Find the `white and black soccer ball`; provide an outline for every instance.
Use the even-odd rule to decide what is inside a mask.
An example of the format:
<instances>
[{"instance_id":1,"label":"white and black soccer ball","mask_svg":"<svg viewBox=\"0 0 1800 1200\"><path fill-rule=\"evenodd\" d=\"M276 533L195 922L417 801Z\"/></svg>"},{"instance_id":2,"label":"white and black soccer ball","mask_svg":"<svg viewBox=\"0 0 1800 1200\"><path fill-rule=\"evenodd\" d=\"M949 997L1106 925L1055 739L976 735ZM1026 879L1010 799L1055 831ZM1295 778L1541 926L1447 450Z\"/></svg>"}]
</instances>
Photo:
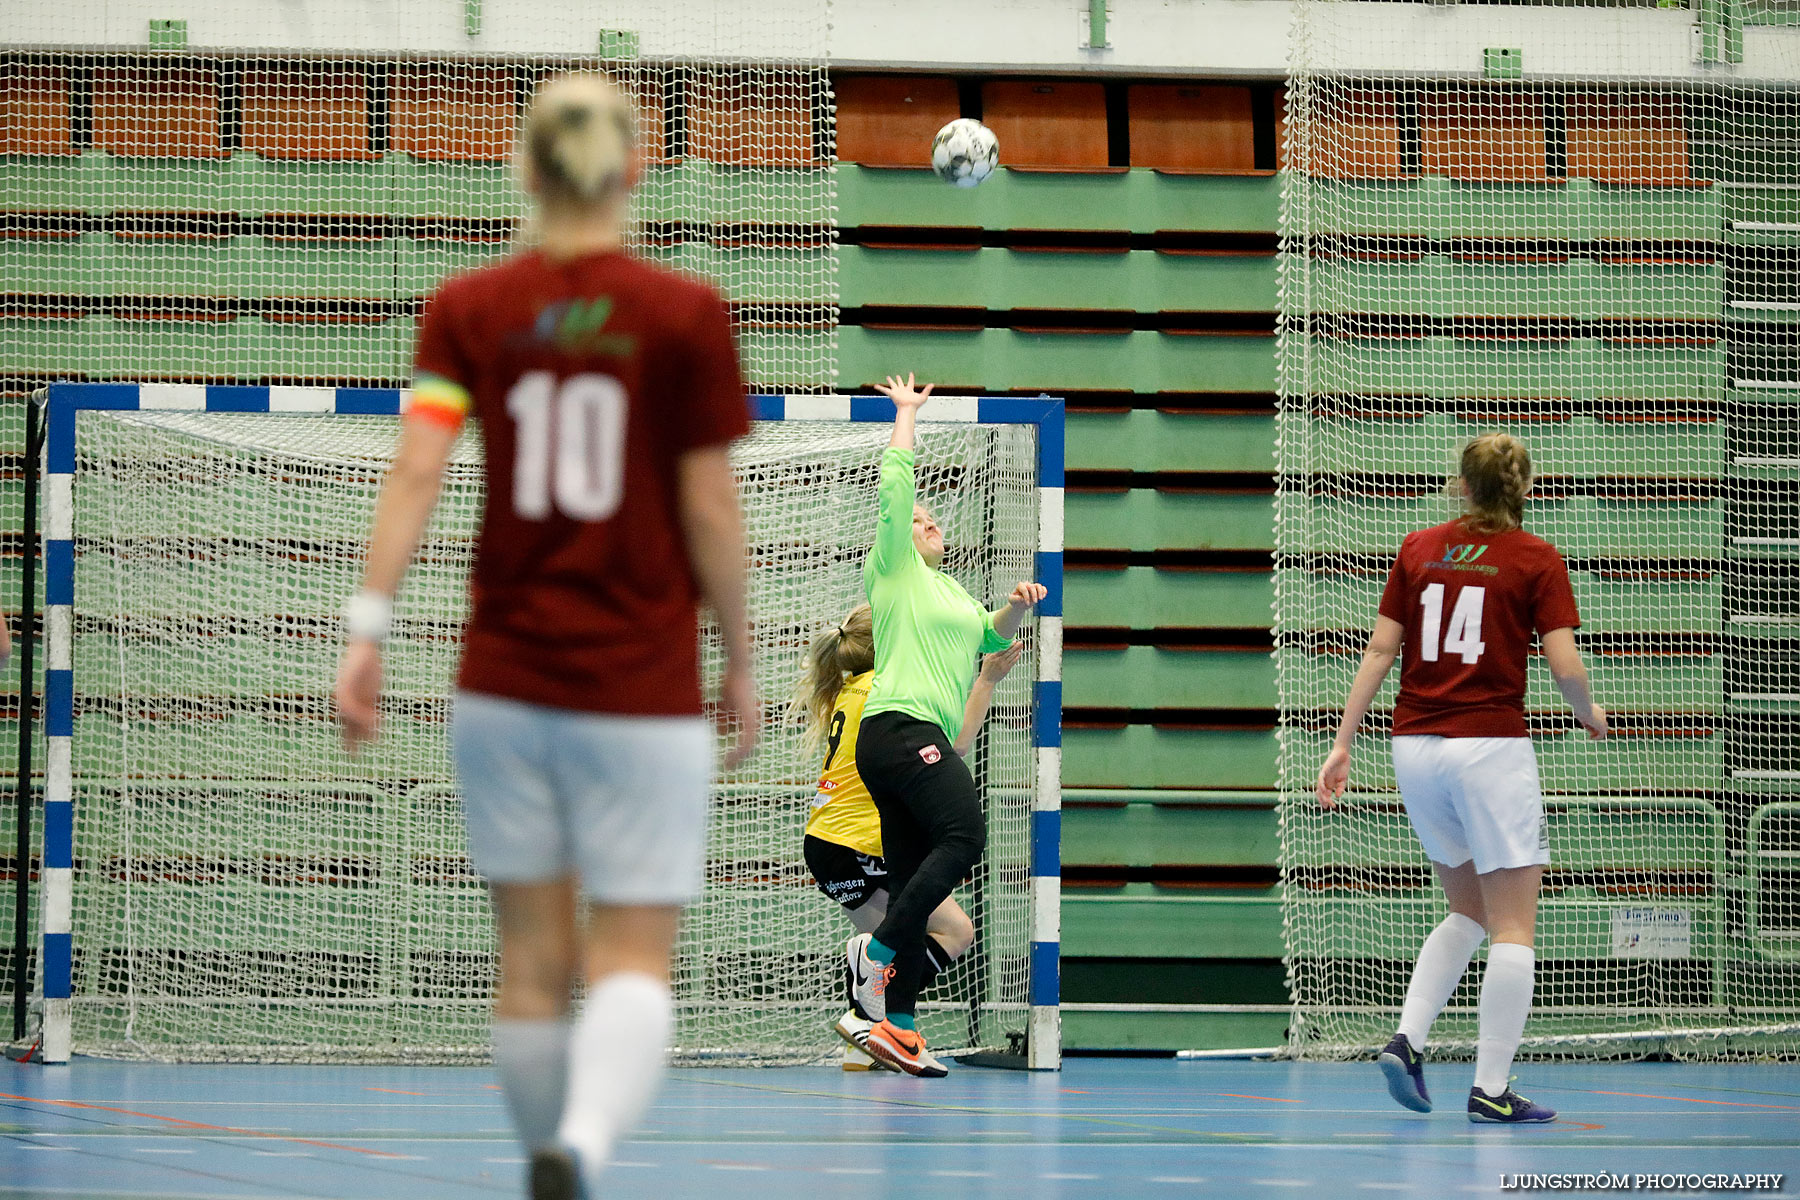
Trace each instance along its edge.
<instances>
[{"instance_id":1,"label":"white and black soccer ball","mask_svg":"<svg viewBox=\"0 0 1800 1200\"><path fill-rule=\"evenodd\" d=\"M977 186L993 173L998 163L998 142L993 132L980 122L966 118L951 121L935 135L932 147L932 168L941 179L958 187L971 188Z\"/></svg>"}]
</instances>

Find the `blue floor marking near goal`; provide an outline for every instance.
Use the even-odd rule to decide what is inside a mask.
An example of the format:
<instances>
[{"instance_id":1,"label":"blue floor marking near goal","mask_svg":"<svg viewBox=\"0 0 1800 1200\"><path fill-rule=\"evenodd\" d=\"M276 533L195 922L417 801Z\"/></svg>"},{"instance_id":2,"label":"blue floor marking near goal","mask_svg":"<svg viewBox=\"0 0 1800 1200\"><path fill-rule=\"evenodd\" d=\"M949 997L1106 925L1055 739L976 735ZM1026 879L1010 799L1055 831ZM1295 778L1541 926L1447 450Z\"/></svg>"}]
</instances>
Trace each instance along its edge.
<instances>
[{"instance_id":1,"label":"blue floor marking near goal","mask_svg":"<svg viewBox=\"0 0 1800 1200\"><path fill-rule=\"evenodd\" d=\"M959 1069L935 1082L825 1068L677 1070L608 1175L608 1195L792 1200L821 1193L931 1200L970 1197L1126 1197L1330 1195L1446 1196L1501 1193L1501 1176L1519 1173L1787 1173L1785 1194L1800 1194L1800 1079L1790 1065L1521 1064L1519 1089L1563 1112L1565 1121L1539 1128L1470 1127L1461 1112L1470 1064L1430 1064L1427 1078L1442 1111L1416 1115L1393 1106L1373 1065L1072 1059L1060 1075ZM521 1195L521 1161L490 1071L481 1068L168 1065L77 1059L71 1067L0 1065L0 1196L215 1200L310 1197L441 1200Z\"/></svg>"}]
</instances>

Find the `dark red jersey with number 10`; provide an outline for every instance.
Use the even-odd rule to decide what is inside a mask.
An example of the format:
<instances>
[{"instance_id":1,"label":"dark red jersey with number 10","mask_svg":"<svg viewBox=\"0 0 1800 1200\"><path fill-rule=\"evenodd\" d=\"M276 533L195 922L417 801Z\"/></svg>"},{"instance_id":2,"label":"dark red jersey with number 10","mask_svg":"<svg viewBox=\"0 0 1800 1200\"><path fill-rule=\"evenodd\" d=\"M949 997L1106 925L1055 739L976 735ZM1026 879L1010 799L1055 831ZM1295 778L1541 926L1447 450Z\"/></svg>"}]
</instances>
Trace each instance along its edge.
<instances>
[{"instance_id":1,"label":"dark red jersey with number 10","mask_svg":"<svg viewBox=\"0 0 1800 1200\"><path fill-rule=\"evenodd\" d=\"M529 251L447 281L428 304L420 333L410 417L456 425L471 413L480 421L485 444L487 489L471 580L471 609L458 685L468 690L570 709L626 714L687 715L701 712L696 591L677 503L677 464L686 452L730 442L749 431L746 396L726 310L714 290L616 251L560 261Z\"/></svg>"},{"instance_id":2,"label":"dark red jersey with number 10","mask_svg":"<svg viewBox=\"0 0 1800 1200\"><path fill-rule=\"evenodd\" d=\"M1408 534L1389 575L1378 611L1404 627L1401 683L1392 721L1394 735L1427 734L1454 737L1525 737L1524 704L1527 660L1534 635L1580 624L1564 561L1551 543L1522 530L1491 534L1473 532L1461 520Z\"/></svg>"}]
</instances>

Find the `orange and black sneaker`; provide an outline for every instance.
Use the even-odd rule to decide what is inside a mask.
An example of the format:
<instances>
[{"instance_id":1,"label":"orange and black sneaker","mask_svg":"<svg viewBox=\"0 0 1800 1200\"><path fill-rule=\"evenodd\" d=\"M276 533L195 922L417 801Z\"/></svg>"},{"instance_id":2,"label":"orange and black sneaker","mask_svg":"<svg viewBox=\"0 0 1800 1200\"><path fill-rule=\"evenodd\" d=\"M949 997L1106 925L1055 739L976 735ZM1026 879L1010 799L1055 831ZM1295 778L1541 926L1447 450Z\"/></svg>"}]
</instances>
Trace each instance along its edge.
<instances>
[{"instance_id":1,"label":"orange and black sneaker","mask_svg":"<svg viewBox=\"0 0 1800 1200\"><path fill-rule=\"evenodd\" d=\"M928 1051L924 1037L915 1031L902 1029L883 1019L869 1031L864 1047L871 1056L902 1072L916 1076L934 1078L948 1076L947 1068Z\"/></svg>"},{"instance_id":2,"label":"orange and black sneaker","mask_svg":"<svg viewBox=\"0 0 1800 1200\"><path fill-rule=\"evenodd\" d=\"M834 1031L845 1041L845 1054L842 1065L844 1070L866 1070L871 1069L894 1070L888 1063L874 1058L867 1051L866 1045L873 1023L859 1017L853 1009L845 1012L834 1025Z\"/></svg>"}]
</instances>

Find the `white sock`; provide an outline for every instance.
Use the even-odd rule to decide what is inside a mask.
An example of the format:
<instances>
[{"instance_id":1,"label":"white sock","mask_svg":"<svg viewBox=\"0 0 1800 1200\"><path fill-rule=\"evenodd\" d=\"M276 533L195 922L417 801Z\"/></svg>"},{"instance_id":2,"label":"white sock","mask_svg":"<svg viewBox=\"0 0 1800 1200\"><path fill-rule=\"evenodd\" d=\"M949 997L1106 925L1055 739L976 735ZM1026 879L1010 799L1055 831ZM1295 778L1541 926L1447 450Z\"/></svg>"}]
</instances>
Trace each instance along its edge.
<instances>
[{"instance_id":1,"label":"white sock","mask_svg":"<svg viewBox=\"0 0 1800 1200\"><path fill-rule=\"evenodd\" d=\"M561 1141L576 1151L590 1180L608 1161L618 1141L635 1125L661 1080L666 1064L666 1047L672 1031L673 1015L670 990L665 982L640 973L620 972L604 977L590 992L571 1039L567 1100L558 1134Z\"/></svg>"},{"instance_id":2,"label":"white sock","mask_svg":"<svg viewBox=\"0 0 1800 1200\"><path fill-rule=\"evenodd\" d=\"M1471 918L1452 912L1431 933L1421 950L1411 978L1402 1011L1398 1031L1406 1036L1414 1052L1422 1051L1431 1027L1457 986L1474 951L1486 937L1486 930Z\"/></svg>"},{"instance_id":3,"label":"white sock","mask_svg":"<svg viewBox=\"0 0 1800 1200\"><path fill-rule=\"evenodd\" d=\"M564 1018L548 1020L495 1019L492 1028L492 1047L495 1066L520 1140L529 1152L553 1141L563 1112L570 1040L570 1023Z\"/></svg>"},{"instance_id":4,"label":"white sock","mask_svg":"<svg viewBox=\"0 0 1800 1200\"><path fill-rule=\"evenodd\" d=\"M1535 963L1534 948L1520 944L1499 942L1491 945L1480 995L1477 1061L1474 1083L1487 1095L1497 1098L1506 1090L1512 1062L1522 1035L1531 1004L1534 985Z\"/></svg>"}]
</instances>

